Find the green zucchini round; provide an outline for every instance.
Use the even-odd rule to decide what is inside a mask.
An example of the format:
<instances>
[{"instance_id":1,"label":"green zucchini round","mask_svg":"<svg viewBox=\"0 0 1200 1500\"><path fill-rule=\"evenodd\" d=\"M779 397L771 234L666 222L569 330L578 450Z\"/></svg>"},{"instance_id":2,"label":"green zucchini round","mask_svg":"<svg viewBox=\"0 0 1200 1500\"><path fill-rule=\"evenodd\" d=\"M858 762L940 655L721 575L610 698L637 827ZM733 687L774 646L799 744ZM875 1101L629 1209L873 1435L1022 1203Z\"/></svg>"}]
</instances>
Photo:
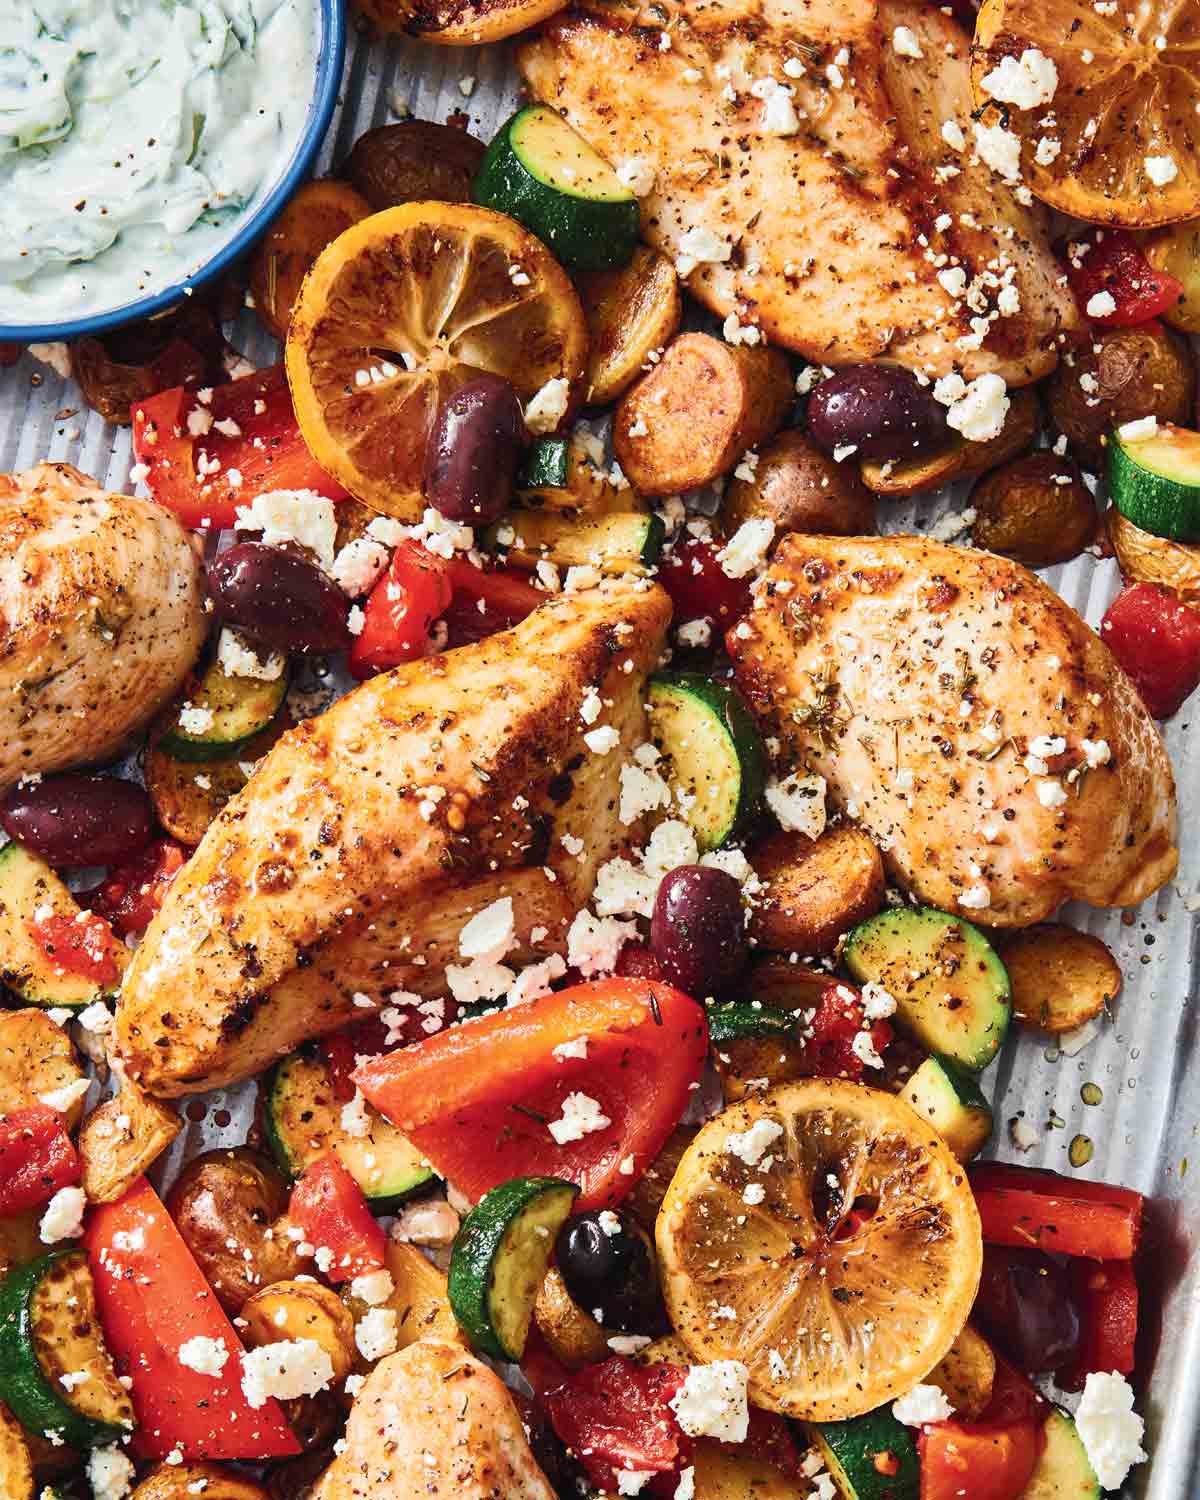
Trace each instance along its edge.
<instances>
[{"instance_id":1,"label":"green zucchini round","mask_svg":"<svg viewBox=\"0 0 1200 1500\"><path fill-rule=\"evenodd\" d=\"M1200 433L1165 424L1149 437L1134 439L1123 437L1120 427L1111 436L1108 448L1108 472L1110 495L1117 509L1135 525L1153 535L1189 543L1200 541Z\"/></svg>"}]
</instances>

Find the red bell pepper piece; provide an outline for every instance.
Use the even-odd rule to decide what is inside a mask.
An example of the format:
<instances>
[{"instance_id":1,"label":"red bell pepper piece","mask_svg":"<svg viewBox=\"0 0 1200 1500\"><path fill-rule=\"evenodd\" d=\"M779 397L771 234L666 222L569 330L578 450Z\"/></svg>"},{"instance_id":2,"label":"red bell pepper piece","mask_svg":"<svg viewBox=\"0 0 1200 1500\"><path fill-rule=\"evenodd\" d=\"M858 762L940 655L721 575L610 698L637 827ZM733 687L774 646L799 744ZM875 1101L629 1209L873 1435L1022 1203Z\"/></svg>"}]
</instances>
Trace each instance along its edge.
<instances>
[{"instance_id":1,"label":"red bell pepper piece","mask_svg":"<svg viewBox=\"0 0 1200 1500\"><path fill-rule=\"evenodd\" d=\"M332 1252L332 1258L324 1273L331 1282L338 1283L378 1269L385 1264L386 1239L383 1230L372 1216L361 1189L335 1153L329 1152L310 1165L293 1189L289 1205L289 1219L303 1230L306 1240L316 1247L319 1256L326 1249Z\"/></svg>"},{"instance_id":2,"label":"red bell pepper piece","mask_svg":"<svg viewBox=\"0 0 1200 1500\"><path fill-rule=\"evenodd\" d=\"M107 919L122 936L143 933L160 908L168 888L189 856L182 845L170 839L162 839L152 844L125 863L112 869L100 885L88 892L87 901L91 909Z\"/></svg>"},{"instance_id":3,"label":"red bell pepper piece","mask_svg":"<svg viewBox=\"0 0 1200 1500\"><path fill-rule=\"evenodd\" d=\"M1135 1253L1140 1235L1144 1205L1143 1196L1135 1190L1063 1177L1052 1172L988 1162L971 1170L970 1180L980 1214L984 1242L999 1245L1024 1246L1097 1260L1128 1260Z\"/></svg>"},{"instance_id":4,"label":"red bell pepper piece","mask_svg":"<svg viewBox=\"0 0 1200 1500\"><path fill-rule=\"evenodd\" d=\"M684 1110L692 1083L699 1079L707 1051L707 1028L702 1008L684 993L660 982L615 978L584 983L446 1031L359 1067L354 1079L368 1100L409 1137L442 1174L473 1199L511 1177L547 1172L579 1184L578 1209L608 1206L622 1199L657 1154ZM593 1100L608 1123L573 1140L557 1141L548 1126L563 1116L563 1100L575 1093ZM556 1045L586 1038L586 1058L556 1056Z\"/></svg>"},{"instance_id":5,"label":"red bell pepper piece","mask_svg":"<svg viewBox=\"0 0 1200 1500\"><path fill-rule=\"evenodd\" d=\"M1125 587L1110 606L1101 623L1100 634L1122 668L1132 680L1151 715L1157 719L1170 718L1200 683L1200 611L1184 603L1174 591L1158 583L1135 583Z\"/></svg>"},{"instance_id":6,"label":"red bell pepper piece","mask_svg":"<svg viewBox=\"0 0 1200 1500\"><path fill-rule=\"evenodd\" d=\"M29 935L57 973L79 976L103 986L112 986L121 974L116 960L113 930L104 917L91 910L82 909L77 917L52 912L28 918L26 924Z\"/></svg>"},{"instance_id":7,"label":"red bell pepper piece","mask_svg":"<svg viewBox=\"0 0 1200 1500\"><path fill-rule=\"evenodd\" d=\"M711 541L689 540L678 543L660 564L657 580L670 596L674 607L673 624L677 626L706 617L714 623L714 637L722 632L747 612L751 603L748 579L728 577L718 559L721 544Z\"/></svg>"},{"instance_id":8,"label":"red bell pepper piece","mask_svg":"<svg viewBox=\"0 0 1200 1500\"><path fill-rule=\"evenodd\" d=\"M854 1038L863 1027L864 1013L857 992L846 983L838 981L830 984L823 990L805 1042L805 1069L814 1076L829 1078L842 1077L860 1082L867 1066L853 1049ZM887 1022L879 1020L868 1028L873 1047L879 1055L892 1042L893 1030Z\"/></svg>"},{"instance_id":9,"label":"red bell pepper piece","mask_svg":"<svg viewBox=\"0 0 1200 1500\"><path fill-rule=\"evenodd\" d=\"M1096 232L1091 240L1075 242L1088 247L1067 255L1067 275L1080 312L1093 323L1107 327L1128 327L1148 322L1177 304L1183 296L1184 286L1178 279L1153 267L1146 259L1131 235L1121 230L1104 229ZM1088 312L1088 306L1094 296L1107 292L1116 305L1107 313Z\"/></svg>"},{"instance_id":10,"label":"red bell pepper piece","mask_svg":"<svg viewBox=\"0 0 1200 1500\"><path fill-rule=\"evenodd\" d=\"M444 616L449 632L449 645L454 646L475 642L516 625L551 596L529 584L525 575L512 568L479 568L465 558L457 557L449 562L447 571L452 591L451 602Z\"/></svg>"},{"instance_id":11,"label":"red bell pepper piece","mask_svg":"<svg viewBox=\"0 0 1200 1500\"><path fill-rule=\"evenodd\" d=\"M447 563L416 542L406 539L395 548L389 567L376 582L363 608L363 623L349 656L350 671L360 680L425 655L431 627L451 603L452 591Z\"/></svg>"},{"instance_id":12,"label":"red bell pepper piece","mask_svg":"<svg viewBox=\"0 0 1200 1500\"><path fill-rule=\"evenodd\" d=\"M1019 1500L1032 1476L1045 1445L1044 1425L1048 1411L1047 1404L1027 1380L998 1355L991 1401L977 1422L946 1421L925 1426L917 1442L920 1462L920 1500Z\"/></svg>"},{"instance_id":13,"label":"red bell pepper piece","mask_svg":"<svg viewBox=\"0 0 1200 1500\"><path fill-rule=\"evenodd\" d=\"M0 1218L38 1207L49 1201L60 1188L77 1183L81 1175L80 1159L63 1125L63 1117L58 1111L39 1103L0 1117Z\"/></svg>"},{"instance_id":14,"label":"red bell pepper piece","mask_svg":"<svg viewBox=\"0 0 1200 1500\"><path fill-rule=\"evenodd\" d=\"M160 1459L177 1448L186 1459L261 1460L298 1455L301 1448L274 1398L253 1409L241 1387L242 1344L162 1202L143 1178L119 1201L92 1208L84 1235L95 1286L98 1311L105 1338L120 1373L132 1379L131 1394L139 1425L135 1444L145 1457ZM199 1336L222 1342L229 1354L219 1374L200 1373L179 1361L180 1346Z\"/></svg>"},{"instance_id":15,"label":"red bell pepper piece","mask_svg":"<svg viewBox=\"0 0 1200 1500\"><path fill-rule=\"evenodd\" d=\"M1138 1319L1138 1290L1133 1264L1129 1259L1101 1262L1076 1259L1070 1262L1068 1268L1072 1291L1080 1315L1080 1341L1075 1359L1056 1376L1056 1382L1065 1390L1082 1390L1088 1374L1114 1372L1127 1375L1134 1371Z\"/></svg>"},{"instance_id":16,"label":"red bell pepper piece","mask_svg":"<svg viewBox=\"0 0 1200 1500\"><path fill-rule=\"evenodd\" d=\"M256 495L282 489L312 490L334 501L346 498L348 492L318 465L300 433L282 366L274 366L214 389L207 405L185 387L174 387L132 405L133 447L136 460L147 468L146 482L156 502L173 511L186 527L232 528L238 506L248 506ZM198 428L212 422L207 431L189 431L189 416ZM199 460L203 453L206 472L201 474ZM241 482L231 483L229 475L236 472ZM234 424L223 433L217 424Z\"/></svg>"}]
</instances>

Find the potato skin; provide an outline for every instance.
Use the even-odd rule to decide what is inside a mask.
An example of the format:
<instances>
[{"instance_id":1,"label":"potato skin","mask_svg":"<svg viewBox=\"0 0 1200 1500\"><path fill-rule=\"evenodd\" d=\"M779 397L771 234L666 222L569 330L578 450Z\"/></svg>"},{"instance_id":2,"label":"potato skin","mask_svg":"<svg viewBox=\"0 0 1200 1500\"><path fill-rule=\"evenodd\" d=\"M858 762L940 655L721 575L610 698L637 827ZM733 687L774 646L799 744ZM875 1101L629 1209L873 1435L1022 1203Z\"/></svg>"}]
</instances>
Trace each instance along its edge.
<instances>
[{"instance_id":1,"label":"potato skin","mask_svg":"<svg viewBox=\"0 0 1200 1500\"><path fill-rule=\"evenodd\" d=\"M374 212L406 202L428 200L454 202L471 202L472 183L485 155L485 144L462 129L423 120L412 119L377 127L360 136L343 164L342 173Z\"/></svg>"},{"instance_id":2,"label":"potato skin","mask_svg":"<svg viewBox=\"0 0 1200 1500\"><path fill-rule=\"evenodd\" d=\"M106 1203L118 1200L173 1141L183 1126L171 1108L148 1095L130 1080L125 1080L118 1095L102 1104L88 1117L80 1134L79 1149L82 1161L82 1184L90 1203Z\"/></svg>"},{"instance_id":3,"label":"potato skin","mask_svg":"<svg viewBox=\"0 0 1200 1500\"><path fill-rule=\"evenodd\" d=\"M247 1147L204 1152L188 1164L168 1196L166 1206L226 1312L235 1317L257 1288L311 1272L311 1264L298 1254L297 1245L284 1231L281 1223L287 1206L288 1188L285 1179L268 1159Z\"/></svg>"},{"instance_id":4,"label":"potato skin","mask_svg":"<svg viewBox=\"0 0 1200 1500\"><path fill-rule=\"evenodd\" d=\"M193 1500L194 1495L203 1494L205 1500L266 1500L266 1493L259 1484L245 1475L211 1462L194 1461L179 1465L159 1464L144 1477L133 1493L132 1500ZM204 1481L203 1490L195 1488Z\"/></svg>"},{"instance_id":5,"label":"potato skin","mask_svg":"<svg viewBox=\"0 0 1200 1500\"><path fill-rule=\"evenodd\" d=\"M854 827L829 829L815 840L798 833L780 831L752 852L752 865L766 889L749 915L751 939L767 950L811 956L832 954L841 935L881 907L885 885L881 857L869 837Z\"/></svg>"},{"instance_id":6,"label":"potato skin","mask_svg":"<svg viewBox=\"0 0 1200 1500\"><path fill-rule=\"evenodd\" d=\"M727 530L732 533L744 522L758 517L774 521L777 533L792 531L838 535L865 535L877 532L874 500L854 468L840 464L816 447L801 430L793 428L779 433L762 449L753 480L734 479L726 492L722 511Z\"/></svg>"},{"instance_id":7,"label":"potato skin","mask_svg":"<svg viewBox=\"0 0 1200 1500\"><path fill-rule=\"evenodd\" d=\"M1072 1030L1096 1016L1120 993L1123 977L1109 949L1099 938L1061 923L1042 923L1013 934L1002 943L1001 956L1011 980L1013 1013L1024 1024L1053 1035Z\"/></svg>"},{"instance_id":8,"label":"potato skin","mask_svg":"<svg viewBox=\"0 0 1200 1500\"><path fill-rule=\"evenodd\" d=\"M1158 583L1174 590L1186 604L1200 605L1200 546L1159 537L1140 528L1111 505L1105 518L1108 537L1126 581Z\"/></svg>"},{"instance_id":9,"label":"potato skin","mask_svg":"<svg viewBox=\"0 0 1200 1500\"><path fill-rule=\"evenodd\" d=\"M258 245L251 264L250 284L256 315L266 330L281 340L286 338L289 320L304 277L323 249L346 229L371 213L371 204L350 185L331 179L323 179L303 184Z\"/></svg>"},{"instance_id":10,"label":"potato skin","mask_svg":"<svg viewBox=\"0 0 1200 1500\"><path fill-rule=\"evenodd\" d=\"M1049 566L1078 556L1094 539L1098 523L1096 508L1075 464L1044 449L996 468L976 482L969 501L978 514L972 529L974 543L980 547L1012 558L1034 569Z\"/></svg>"},{"instance_id":11,"label":"potato skin","mask_svg":"<svg viewBox=\"0 0 1200 1500\"><path fill-rule=\"evenodd\" d=\"M1160 324L1152 323L1128 329L1094 328L1090 339L1076 350L1073 365L1062 360L1046 386L1051 422L1069 439L1083 460L1097 467L1103 460L1105 434L1114 426L1152 414L1160 420L1189 425L1195 393L1195 371L1184 340ZM1080 380L1089 375L1097 382L1096 390L1085 391Z\"/></svg>"}]
</instances>

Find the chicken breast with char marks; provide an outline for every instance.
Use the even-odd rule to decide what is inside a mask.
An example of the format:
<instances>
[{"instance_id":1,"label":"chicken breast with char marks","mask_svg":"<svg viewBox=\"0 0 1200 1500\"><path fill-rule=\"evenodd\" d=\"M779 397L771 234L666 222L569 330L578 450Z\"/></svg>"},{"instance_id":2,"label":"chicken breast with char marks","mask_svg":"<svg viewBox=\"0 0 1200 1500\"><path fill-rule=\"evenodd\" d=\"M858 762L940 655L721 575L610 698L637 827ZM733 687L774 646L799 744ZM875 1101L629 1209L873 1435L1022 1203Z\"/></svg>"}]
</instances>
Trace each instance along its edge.
<instances>
[{"instance_id":1,"label":"chicken breast with char marks","mask_svg":"<svg viewBox=\"0 0 1200 1500\"><path fill-rule=\"evenodd\" d=\"M937 375L958 366L968 379L992 370L1013 386L1028 383L1055 367L1061 332L1079 327L1078 313L1049 247L1046 212L1031 200L1024 205L973 151L967 36L955 22L918 0L717 0L664 0L634 8L607 0L587 0L554 18L519 48L518 63L536 98L556 108L611 163L653 170L655 185L642 202L644 237L682 265L690 291L718 315L757 325L770 340L832 366L885 356ZM898 53L892 38L902 25L919 41L920 58Z\"/></svg>"},{"instance_id":2,"label":"chicken breast with char marks","mask_svg":"<svg viewBox=\"0 0 1200 1500\"><path fill-rule=\"evenodd\" d=\"M752 613L728 635L738 680L755 712L781 743L789 761L824 776L834 803L874 837L894 878L923 901L984 923L1013 928L1043 920L1069 898L1104 906L1133 906L1169 880L1177 867L1175 789L1166 750L1135 689L1099 637L1039 578L1007 558L911 536L850 539L794 535L783 540Z\"/></svg>"},{"instance_id":3,"label":"chicken breast with char marks","mask_svg":"<svg viewBox=\"0 0 1200 1500\"><path fill-rule=\"evenodd\" d=\"M633 833L619 818L621 750L591 750L583 737L608 728L628 751L646 739L643 686L662 649L671 606L665 592L615 582L594 591L553 598L510 632L373 677L326 712L286 733L211 827L166 896L125 977L117 1012L117 1043L127 1073L152 1094L171 1096L211 1088L252 1075L305 1039L330 1032L401 991L437 996L446 993L448 964L470 969L458 936L468 919L497 901L512 900L513 932L508 967L566 951L568 927L590 897L598 865L616 855ZM472 968L464 982L488 999L490 972Z\"/></svg>"},{"instance_id":4,"label":"chicken breast with char marks","mask_svg":"<svg viewBox=\"0 0 1200 1500\"><path fill-rule=\"evenodd\" d=\"M0 475L0 793L25 774L54 772L111 758L179 688L199 653L207 630L201 567L185 532L171 513L149 501L107 493L69 464L42 464L22 474Z\"/></svg>"}]
</instances>

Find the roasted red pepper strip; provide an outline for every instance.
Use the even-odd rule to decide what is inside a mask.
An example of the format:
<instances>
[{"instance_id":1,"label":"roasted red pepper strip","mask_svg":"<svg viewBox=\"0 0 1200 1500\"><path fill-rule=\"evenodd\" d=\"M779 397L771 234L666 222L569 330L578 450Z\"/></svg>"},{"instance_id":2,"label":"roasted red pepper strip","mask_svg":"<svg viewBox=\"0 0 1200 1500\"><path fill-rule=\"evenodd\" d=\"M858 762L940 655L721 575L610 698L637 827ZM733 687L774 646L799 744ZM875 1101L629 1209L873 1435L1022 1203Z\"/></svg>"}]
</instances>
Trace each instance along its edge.
<instances>
[{"instance_id":1,"label":"roasted red pepper strip","mask_svg":"<svg viewBox=\"0 0 1200 1500\"><path fill-rule=\"evenodd\" d=\"M310 1165L292 1191L289 1207L289 1219L303 1231L306 1240L316 1248L319 1264L328 1280L337 1283L380 1269L385 1263L386 1240L383 1230L372 1216L360 1187L336 1155L330 1151ZM325 1249L332 1253L328 1265L323 1264Z\"/></svg>"},{"instance_id":2,"label":"roasted red pepper strip","mask_svg":"<svg viewBox=\"0 0 1200 1500\"><path fill-rule=\"evenodd\" d=\"M317 464L300 433L283 369L277 365L213 389L209 402L201 404L195 392L176 386L132 405L133 449L154 500L175 513L186 527L230 528L235 524L238 506L249 506L256 495L276 490L312 490L333 500L345 498L348 493ZM201 454L208 472L199 473ZM224 433L215 424L230 424Z\"/></svg>"},{"instance_id":3,"label":"roasted red pepper strip","mask_svg":"<svg viewBox=\"0 0 1200 1500\"><path fill-rule=\"evenodd\" d=\"M454 646L471 643L516 625L550 596L532 586L518 570L507 568L477 568L466 558L456 557L448 565L447 570L453 597L444 615L449 633L449 645Z\"/></svg>"},{"instance_id":4,"label":"roasted red pepper strip","mask_svg":"<svg viewBox=\"0 0 1200 1500\"><path fill-rule=\"evenodd\" d=\"M1138 1292L1133 1263L1127 1259L1097 1263L1083 1259L1074 1259L1068 1266L1072 1292L1080 1317L1080 1340L1075 1360L1055 1377L1057 1382L1064 1390L1081 1390L1089 1373L1132 1373L1135 1363L1135 1349L1138 1324Z\"/></svg>"},{"instance_id":5,"label":"roasted red pepper strip","mask_svg":"<svg viewBox=\"0 0 1200 1500\"><path fill-rule=\"evenodd\" d=\"M984 1242L1000 1245L1031 1246L1047 1251L1102 1260L1128 1260L1134 1255L1140 1235L1144 1204L1143 1195L1130 1189L1065 1178L1052 1172L992 1163L973 1168L969 1176L980 1214Z\"/></svg>"},{"instance_id":6,"label":"roasted red pepper strip","mask_svg":"<svg viewBox=\"0 0 1200 1500\"><path fill-rule=\"evenodd\" d=\"M1025 1378L998 1355L992 1396L979 1421L970 1423L951 1420L926 1426L917 1442L920 1461L920 1500L1020 1500L1045 1446L1044 1424L1048 1411L1047 1404Z\"/></svg>"},{"instance_id":7,"label":"roasted red pepper strip","mask_svg":"<svg viewBox=\"0 0 1200 1500\"><path fill-rule=\"evenodd\" d=\"M721 544L710 541L692 540L679 542L659 566L658 581L671 598L674 609L673 624L677 626L706 617L713 622L715 640L750 608L750 591L748 579L727 576L718 558Z\"/></svg>"},{"instance_id":8,"label":"roasted red pepper strip","mask_svg":"<svg viewBox=\"0 0 1200 1500\"><path fill-rule=\"evenodd\" d=\"M849 985L839 981L828 985L823 991L805 1041L805 1071L814 1076L829 1078L842 1077L861 1082L867 1066L852 1046L856 1036L863 1029L864 1013L858 993ZM880 1019L867 1028L874 1049L880 1056L893 1039L892 1027Z\"/></svg>"},{"instance_id":9,"label":"roasted red pepper strip","mask_svg":"<svg viewBox=\"0 0 1200 1500\"><path fill-rule=\"evenodd\" d=\"M81 910L77 917L54 912L27 919L27 931L56 973L79 976L103 986L112 986L120 976L120 969L116 960L113 931L104 917L91 910Z\"/></svg>"},{"instance_id":10,"label":"roasted red pepper strip","mask_svg":"<svg viewBox=\"0 0 1200 1500\"><path fill-rule=\"evenodd\" d=\"M92 1208L84 1235L95 1285L100 1323L120 1374L131 1377L131 1395L138 1420L136 1447L143 1456L160 1459L177 1449L185 1459L260 1460L298 1455L302 1450L273 1397L253 1408L242 1388L242 1347L235 1331L160 1199L143 1178L121 1200ZM202 1373L180 1362L180 1347L197 1336L221 1342L229 1353L218 1374Z\"/></svg>"},{"instance_id":11,"label":"roasted red pepper strip","mask_svg":"<svg viewBox=\"0 0 1200 1500\"><path fill-rule=\"evenodd\" d=\"M404 540L395 548L389 567L376 582L363 607L363 623L349 656L349 667L354 676L361 680L426 654L430 628L451 603L452 593L447 562L412 540Z\"/></svg>"},{"instance_id":12,"label":"roasted red pepper strip","mask_svg":"<svg viewBox=\"0 0 1200 1500\"><path fill-rule=\"evenodd\" d=\"M1158 720L1172 716L1200 683L1200 611L1183 601L1175 591L1157 583L1138 582L1127 585L1114 600L1102 620L1099 633L1121 667L1132 680L1150 714Z\"/></svg>"},{"instance_id":13,"label":"roasted red pepper strip","mask_svg":"<svg viewBox=\"0 0 1200 1500\"><path fill-rule=\"evenodd\" d=\"M188 857L183 846L169 838L155 842L126 863L112 869L100 885L88 892L86 899L91 908L109 921L122 936L143 933L161 906L166 891Z\"/></svg>"},{"instance_id":14,"label":"roasted red pepper strip","mask_svg":"<svg viewBox=\"0 0 1200 1500\"><path fill-rule=\"evenodd\" d=\"M1067 256L1067 275L1080 312L1092 322L1104 327L1126 327L1146 323L1177 304L1183 296L1185 286L1174 277L1153 267L1130 235L1120 230L1105 229L1094 234L1086 249ZM1111 311L1088 311L1092 299L1107 292L1114 305Z\"/></svg>"},{"instance_id":15,"label":"roasted red pepper strip","mask_svg":"<svg viewBox=\"0 0 1200 1500\"><path fill-rule=\"evenodd\" d=\"M42 1206L61 1188L78 1182L81 1175L80 1159L64 1127L62 1114L46 1105L37 1104L0 1118L0 1217Z\"/></svg>"},{"instance_id":16,"label":"roasted red pepper strip","mask_svg":"<svg viewBox=\"0 0 1200 1500\"><path fill-rule=\"evenodd\" d=\"M474 1199L510 1177L539 1173L558 1175L581 1186L578 1208L612 1206L630 1190L678 1122L707 1054L707 1028L702 1007L678 989L652 981L615 978L584 983L448 1030L359 1067L354 1079L370 1102L414 1141L441 1174ZM607 1123L552 1133L569 1095L584 1095L583 1109ZM585 1038L586 1057L555 1056L555 1046Z\"/></svg>"}]
</instances>

